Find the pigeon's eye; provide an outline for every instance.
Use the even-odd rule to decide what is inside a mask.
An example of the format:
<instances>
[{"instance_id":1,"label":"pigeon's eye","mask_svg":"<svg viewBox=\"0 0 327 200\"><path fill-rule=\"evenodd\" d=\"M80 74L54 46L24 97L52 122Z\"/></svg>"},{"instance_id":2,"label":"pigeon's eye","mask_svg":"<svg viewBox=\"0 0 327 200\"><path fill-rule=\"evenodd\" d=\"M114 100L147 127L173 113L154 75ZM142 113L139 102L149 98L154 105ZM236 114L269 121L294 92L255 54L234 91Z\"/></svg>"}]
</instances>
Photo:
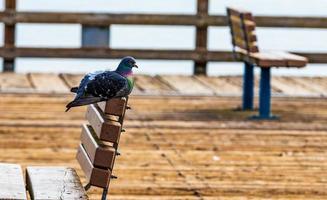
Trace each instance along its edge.
<instances>
[{"instance_id":1,"label":"pigeon's eye","mask_svg":"<svg viewBox=\"0 0 327 200\"><path fill-rule=\"evenodd\" d=\"M135 63L131 61L129 62L129 66L133 66Z\"/></svg>"}]
</instances>

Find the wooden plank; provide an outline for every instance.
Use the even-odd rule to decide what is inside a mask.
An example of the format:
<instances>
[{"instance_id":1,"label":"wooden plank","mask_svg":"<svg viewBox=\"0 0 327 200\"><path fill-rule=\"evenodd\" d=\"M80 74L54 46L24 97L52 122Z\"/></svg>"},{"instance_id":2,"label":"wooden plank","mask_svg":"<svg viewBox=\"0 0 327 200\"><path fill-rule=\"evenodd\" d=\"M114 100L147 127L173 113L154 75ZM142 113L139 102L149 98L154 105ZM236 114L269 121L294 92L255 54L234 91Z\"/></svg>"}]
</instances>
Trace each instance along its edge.
<instances>
[{"instance_id":1,"label":"wooden plank","mask_svg":"<svg viewBox=\"0 0 327 200\"><path fill-rule=\"evenodd\" d=\"M109 169L107 170L102 169L94 167L93 166L82 144L80 144L78 148L77 154L76 157L81 167L81 168L85 174L87 180L91 185L104 188L108 186L110 179L111 175L111 171Z\"/></svg>"},{"instance_id":2,"label":"wooden plank","mask_svg":"<svg viewBox=\"0 0 327 200\"><path fill-rule=\"evenodd\" d=\"M233 16L231 16L230 19L233 27L239 27L245 31L246 32L251 32L255 30L256 25L254 21L248 20L242 20L241 18Z\"/></svg>"},{"instance_id":3,"label":"wooden plank","mask_svg":"<svg viewBox=\"0 0 327 200\"><path fill-rule=\"evenodd\" d=\"M81 139L83 146L88 155L91 162L94 166L108 168L112 169L114 162L114 161L116 154L116 150L112 147L105 144L100 140L99 140L91 127L85 124L84 124L82 128Z\"/></svg>"},{"instance_id":4,"label":"wooden plank","mask_svg":"<svg viewBox=\"0 0 327 200\"><path fill-rule=\"evenodd\" d=\"M227 7L227 10L230 16L231 15L233 17L241 17L241 15L244 19L251 20L253 19L252 14L251 12L241 9L237 8L229 7Z\"/></svg>"},{"instance_id":5,"label":"wooden plank","mask_svg":"<svg viewBox=\"0 0 327 200\"><path fill-rule=\"evenodd\" d=\"M111 184L109 195L113 199L191 199L200 199L199 193L203 199L217 199L240 200L245 198L273 200L292 199L325 199L326 193L324 182L327 176L326 170L326 160L327 136L326 131L327 101L323 98L274 98L274 113L282 117L280 121L258 123L247 119L253 112L236 112L232 109L241 102L240 97L158 97L138 96L130 99L134 109L128 115L129 119L126 124L130 133L122 135L120 143L124 156L119 157L115 166L115 174L120 178ZM43 165L63 165L75 168L85 184L84 174L74 159L76 147L80 140L80 124L85 122L81 117L86 110L81 109L73 113L63 113L62 109L69 97L55 95L51 96L2 94L0 98L1 123L0 130L0 160L18 163L24 166L32 164ZM101 199L101 190L93 189L88 192L90 199ZM238 81L242 78L226 77ZM327 79L323 78L319 82Z\"/></svg>"},{"instance_id":6,"label":"wooden plank","mask_svg":"<svg viewBox=\"0 0 327 200\"><path fill-rule=\"evenodd\" d=\"M118 143L120 138L121 132L121 124L115 121L111 121L107 119L106 118L98 109L95 105L89 105L87 109L86 116L86 118L89 122L97 136L102 140L107 141L114 143Z\"/></svg>"},{"instance_id":7,"label":"wooden plank","mask_svg":"<svg viewBox=\"0 0 327 200\"><path fill-rule=\"evenodd\" d=\"M247 51L254 53L258 52L259 50L256 42L250 42L246 41L242 38L240 38L234 37L234 42L236 46Z\"/></svg>"},{"instance_id":8,"label":"wooden plank","mask_svg":"<svg viewBox=\"0 0 327 200\"><path fill-rule=\"evenodd\" d=\"M205 57L198 57L199 53L203 53L203 50L165 50L149 49L145 50L133 49L122 49L100 48L32 48L25 48L21 47L15 48L15 52L10 48L0 47L0 57L27 57L50 58L105 58L109 59L111 58L120 59L126 55L133 55L139 59L156 59L179 60L192 60L199 61L203 60L212 61L217 61L236 62L232 52L228 51L205 51ZM290 52L292 53L303 56L308 58L310 63L327 63L327 57L325 53L299 52Z\"/></svg>"},{"instance_id":9,"label":"wooden plank","mask_svg":"<svg viewBox=\"0 0 327 200\"><path fill-rule=\"evenodd\" d=\"M126 98L113 98L115 99L110 99L110 100L97 103L97 104L103 113L110 115L123 116L125 112L126 104Z\"/></svg>"},{"instance_id":10,"label":"wooden plank","mask_svg":"<svg viewBox=\"0 0 327 200\"><path fill-rule=\"evenodd\" d=\"M159 78L167 84L169 84L170 87L175 89L179 93L185 95L212 95L213 93L213 91L191 76L182 76L175 75L171 76L160 76Z\"/></svg>"},{"instance_id":11,"label":"wooden plank","mask_svg":"<svg viewBox=\"0 0 327 200\"><path fill-rule=\"evenodd\" d=\"M176 91L164 82L162 82L158 76L152 76L142 75L138 75L134 78L136 78L135 82L138 87L143 92L147 94L176 94Z\"/></svg>"},{"instance_id":12,"label":"wooden plank","mask_svg":"<svg viewBox=\"0 0 327 200\"><path fill-rule=\"evenodd\" d=\"M287 67L287 61L282 57L274 54L270 52L261 52L257 53L252 53L250 54L250 58L252 61L253 62L260 67Z\"/></svg>"},{"instance_id":13,"label":"wooden plank","mask_svg":"<svg viewBox=\"0 0 327 200\"><path fill-rule=\"evenodd\" d=\"M12 73L0 73L0 90L3 91L28 91L32 92L34 90L26 74Z\"/></svg>"},{"instance_id":14,"label":"wooden plank","mask_svg":"<svg viewBox=\"0 0 327 200\"><path fill-rule=\"evenodd\" d=\"M61 92L65 93L69 91L68 87L67 86L60 77L56 74L48 74L31 73L29 76L36 90L36 91L43 92Z\"/></svg>"},{"instance_id":15,"label":"wooden plank","mask_svg":"<svg viewBox=\"0 0 327 200\"><path fill-rule=\"evenodd\" d=\"M287 59L287 66L290 67L296 67L298 68L305 67L308 62L308 59L304 57L293 54L287 52L277 51L272 52L272 53L285 59L286 61Z\"/></svg>"},{"instance_id":16,"label":"wooden plank","mask_svg":"<svg viewBox=\"0 0 327 200\"><path fill-rule=\"evenodd\" d=\"M40 167L27 167L26 171L27 177L27 187L29 191L32 200L44 200L67 199L89 199L83 187L77 174L73 168L65 167Z\"/></svg>"},{"instance_id":17,"label":"wooden plank","mask_svg":"<svg viewBox=\"0 0 327 200\"><path fill-rule=\"evenodd\" d=\"M213 91L214 91L216 95L238 95L242 93L242 87L231 83L228 81L229 77L218 77L200 76L196 76L195 78L197 79Z\"/></svg>"},{"instance_id":18,"label":"wooden plank","mask_svg":"<svg viewBox=\"0 0 327 200\"><path fill-rule=\"evenodd\" d=\"M80 82L84 76L85 75L79 74L69 74L65 73L63 74L59 74L59 78L60 76L69 88L76 87L78 87L80 83Z\"/></svg>"},{"instance_id":19,"label":"wooden plank","mask_svg":"<svg viewBox=\"0 0 327 200\"><path fill-rule=\"evenodd\" d=\"M5 57L35 57L58 58L113 58L120 59L127 55L132 55L139 59L157 59L180 60L187 60L204 61L206 57L199 57L198 55L201 53L206 53L206 51L200 50L166 50L146 49L142 50L138 49L123 49L101 48L94 48L90 47L86 48L42 48L34 47L36 48L25 47L27 48L22 47L16 48L14 52L11 48L0 47L0 56ZM225 54L217 52L210 55L211 59L216 58L214 59L218 60L217 55L221 59Z\"/></svg>"},{"instance_id":20,"label":"wooden plank","mask_svg":"<svg viewBox=\"0 0 327 200\"><path fill-rule=\"evenodd\" d=\"M203 16L199 17L194 15L173 15L151 14L110 14L100 13L96 14L92 13L85 13L53 12L49 13L41 12L16 12L13 19L9 13L0 12L0 21L10 24L17 23L59 23L80 24L104 26L108 26L112 24L137 24L160 25L190 25L199 26L206 24L209 26L227 26L226 15L219 15ZM258 24L258 26L267 27L287 27L310 28L327 28L327 19L324 17L310 17L288 16L255 16L255 20Z\"/></svg>"},{"instance_id":21,"label":"wooden plank","mask_svg":"<svg viewBox=\"0 0 327 200\"><path fill-rule=\"evenodd\" d=\"M241 29L234 26L232 26L233 30L233 37L236 38L240 38L245 40L246 39L247 41L252 43L253 42L257 41L257 37L255 31L249 32L245 32Z\"/></svg>"},{"instance_id":22,"label":"wooden plank","mask_svg":"<svg viewBox=\"0 0 327 200\"><path fill-rule=\"evenodd\" d=\"M293 95L306 96L310 96L314 95L318 96L320 95L310 89L310 87L306 87L306 86L298 82L292 77L274 76L272 78L272 86L281 90L284 95Z\"/></svg>"},{"instance_id":23,"label":"wooden plank","mask_svg":"<svg viewBox=\"0 0 327 200\"><path fill-rule=\"evenodd\" d=\"M15 164L10 164L0 163L0 186L1 184L0 191L0 199L5 199L22 200L27 200L25 186L22 170L20 166Z\"/></svg>"},{"instance_id":24,"label":"wooden plank","mask_svg":"<svg viewBox=\"0 0 327 200\"><path fill-rule=\"evenodd\" d=\"M318 95L323 96L327 96L327 79L323 77L292 77L298 82L299 82L304 85L311 90L317 93Z\"/></svg>"}]
</instances>

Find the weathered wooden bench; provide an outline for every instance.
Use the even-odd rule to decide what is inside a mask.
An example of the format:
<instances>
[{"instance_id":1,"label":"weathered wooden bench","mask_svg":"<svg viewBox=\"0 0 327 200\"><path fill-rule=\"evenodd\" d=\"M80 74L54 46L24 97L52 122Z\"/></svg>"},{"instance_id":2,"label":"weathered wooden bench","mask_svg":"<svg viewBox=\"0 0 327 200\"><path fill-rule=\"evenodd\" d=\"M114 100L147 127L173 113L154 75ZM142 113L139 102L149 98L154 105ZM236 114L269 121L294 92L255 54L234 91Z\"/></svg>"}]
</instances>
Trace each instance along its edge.
<instances>
[{"instance_id":1,"label":"weathered wooden bench","mask_svg":"<svg viewBox=\"0 0 327 200\"><path fill-rule=\"evenodd\" d=\"M236 60L245 62L245 69L243 79L243 99L242 110L253 110L254 84L254 66L257 66L261 68L259 100L259 116L255 116L256 119L271 119L276 117L271 115L270 109L271 105L271 88L270 84L271 78L271 67L292 67L299 68L303 67L307 64L308 60L304 57L285 52L277 51L259 51L256 32L255 33L256 24L252 15L250 12L227 7L227 16L231 32L233 49L234 55Z\"/></svg>"},{"instance_id":2,"label":"weathered wooden bench","mask_svg":"<svg viewBox=\"0 0 327 200\"><path fill-rule=\"evenodd\" d=\"M87 184L84 188L74 168L67 167L46 167L32 166L26 168L26 188L28 191L31 199L40 200L69 199L88 199L86 191L92 186L103 188L102 200L106 199L110 180L117 177L112 175L113 168L116 156L119 155L118 151L118 147L120 136L123 131L122 127L126 109L130 107L127 106L127 98L118 98L96 104L89 105L86 114L86 118L89 123L82 125L81 142L78 148L76 157L87 180ZM22 171L20 165L10 164L0 164L0 199L27 199L26 195L25 184Z\"/></svg>"}]
</instances>

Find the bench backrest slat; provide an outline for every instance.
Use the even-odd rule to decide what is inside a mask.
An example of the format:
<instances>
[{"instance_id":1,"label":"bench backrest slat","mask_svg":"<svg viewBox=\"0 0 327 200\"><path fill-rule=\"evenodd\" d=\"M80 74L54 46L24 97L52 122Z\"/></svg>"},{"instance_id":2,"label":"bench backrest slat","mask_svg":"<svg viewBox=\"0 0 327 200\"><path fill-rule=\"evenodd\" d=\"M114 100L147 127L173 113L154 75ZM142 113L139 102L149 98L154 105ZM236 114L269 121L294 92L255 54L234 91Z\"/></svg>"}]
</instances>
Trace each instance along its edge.
<instances>
[{"instance_id":1,"label":"bench backrest slat","mask_svg":"<svg viewBox=\"0 0 327 200\"><path fill-rule=\"evenodd\" d=\"M238 50L235 48L237 48L241 51L246 53L247 54L252 53L259 52L259 49L257 43L257 37L255 31L256 25L253 18L252 14L249 12L232 8L227 8L227 16L230 28L232 38L232 42L234 50L234 51Z\"/></svg>"}]
</instances>

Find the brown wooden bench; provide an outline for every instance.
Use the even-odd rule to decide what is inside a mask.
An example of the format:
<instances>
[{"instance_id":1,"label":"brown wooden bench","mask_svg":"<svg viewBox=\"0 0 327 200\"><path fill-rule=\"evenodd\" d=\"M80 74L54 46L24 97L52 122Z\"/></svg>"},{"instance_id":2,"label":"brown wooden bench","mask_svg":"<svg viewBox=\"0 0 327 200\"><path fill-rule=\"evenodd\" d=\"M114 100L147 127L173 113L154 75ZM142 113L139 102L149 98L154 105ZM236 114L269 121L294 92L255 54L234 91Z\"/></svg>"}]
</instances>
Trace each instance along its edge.
<instances>
[{"instance_id":1,"label":"brown wooden bench","mask_svg":"<svg viewBox=\"0 0 327 200\"><path fill-rule=\"evenodd\" d=\"M119 155L118 151L118 146L124 118L127 105L127 98L118 98L105 102L101 102L97 104L89 105L87 110L86 117L89 123L82 125L81 142L78 148L76 157L87 180L88 183L84 188L74 168L65 167L43 167L35 166L27 167L26 172L26 187L30 195L31 199L39 200L68 199L88 199L86 192L91 186L103 188L102 199L106 199L110 180L117 177L112 175L113 168L116 156ZM21 169L19 165L9 164L0 164L0 199L26 199L25 185Z\"/></svg>"},{"instance_id":2,"label":"brown wooden bench","mask_svg":"<svg viewBox=\"0 0 327 200\"><path fill-rule=\"evenodd\" d=\"M254 66L259 66L261 70L259 100L259 116L255 117L258 119L269 119L274 118L270 112L271 92L270 81L271 77L270 75L271 67L291 67L300 68L305 66L308 62L307 58L286 52L278 51L259 51L257 36L255 30L257 26L251 13L247 11L231 8L227 8L227 16L231 32L234 56L236 60L245 62L245 70L243 78L244 79L243 86L243 104L242 106L243 110L253 110L253 98L254 94L253 90L254 82Z\"/></svg>"}]
</instances>

